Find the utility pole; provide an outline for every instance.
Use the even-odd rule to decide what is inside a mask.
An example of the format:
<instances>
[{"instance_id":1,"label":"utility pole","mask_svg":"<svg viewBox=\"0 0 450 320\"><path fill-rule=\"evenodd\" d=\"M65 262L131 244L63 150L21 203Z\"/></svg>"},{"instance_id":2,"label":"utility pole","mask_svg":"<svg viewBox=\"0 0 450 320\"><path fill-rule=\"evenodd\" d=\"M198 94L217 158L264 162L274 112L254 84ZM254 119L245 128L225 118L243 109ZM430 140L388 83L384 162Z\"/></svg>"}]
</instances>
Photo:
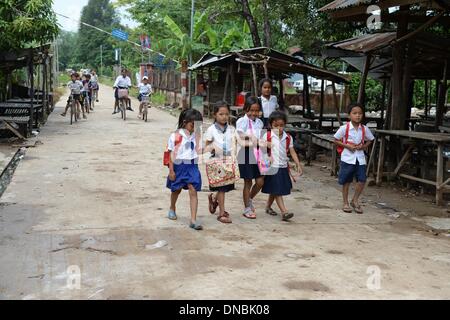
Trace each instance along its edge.
<instances>
[{"instance_id":1,"label":"utility pole","mask_svg":"<svg viewBox=\"0 0 450 320\"><path fill-rule=\"evenodd\" d=\"M100 76L104 75L103 74L102 72L103 70L103 61L102 56L103 52L102 45L100 45Z\"/></svg>"},{"instance_id":2,"label":"utility pole","mask_svg":"<svg viewBox=\"0 0 450 320\"><path fill-rule=\"evenodd\" d=\"M191 41L193 41L194 18L195 16L195 0L192 0L191 5L191 16L190 35ZM189 106L193 107L192 106L192 93L193 89L192 82L192 71L188 71L189 77ZM190 53L189 56L189 66L192 66L192 53Z\"/></svg>"}]
</instances>

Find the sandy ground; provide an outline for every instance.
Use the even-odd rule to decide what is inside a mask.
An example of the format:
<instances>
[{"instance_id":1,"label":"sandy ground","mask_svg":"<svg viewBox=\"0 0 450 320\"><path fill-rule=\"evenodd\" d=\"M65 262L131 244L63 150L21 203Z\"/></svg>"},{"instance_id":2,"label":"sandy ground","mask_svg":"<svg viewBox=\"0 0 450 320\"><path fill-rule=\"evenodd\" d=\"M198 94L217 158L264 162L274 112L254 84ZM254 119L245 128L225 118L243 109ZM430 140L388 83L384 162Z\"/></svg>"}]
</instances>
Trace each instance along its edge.
<instances>
[{"instance_id":1,"label":"sandy ground","mask_svg":"<svg viewBox=\"0 0 450 320\"><path fill-rule=\"evenodd\" d=\"M28 149L0 203L0 298L5 299L311 299L450 298L450 239L447 232L437 231L426 224L438 219L440 226L448 220L446 209L436 207L431 203L432 197L417 197L386 188L367 188L363 215L348 214L341 212L340 193L335 179L329 176L320 161L305 169L305 175L286 199L287 206L296 214L290 223L263 213L265 195L260 194L257 199L258 219L251 221L241 216L241 182L237 190L227 195L227 205L233 219L230 225L221 224L207 210L207 185L199 195L199 216L206 230L198 232L188 228L189 210L187 193L183 193L179 201L177 222L166 219L169 193L165 186L166 168L162 166L162 155L169 132L175 127L176 119L164 111L151 109L149 124L136 119L136 113L130 113L126 123L118 115L112 116L112 89L101 86L100 103L88 119L71 126L68 119L60 116L66 96L62 98L38 137L42 145Z\"/></svg>"}]
</instances>

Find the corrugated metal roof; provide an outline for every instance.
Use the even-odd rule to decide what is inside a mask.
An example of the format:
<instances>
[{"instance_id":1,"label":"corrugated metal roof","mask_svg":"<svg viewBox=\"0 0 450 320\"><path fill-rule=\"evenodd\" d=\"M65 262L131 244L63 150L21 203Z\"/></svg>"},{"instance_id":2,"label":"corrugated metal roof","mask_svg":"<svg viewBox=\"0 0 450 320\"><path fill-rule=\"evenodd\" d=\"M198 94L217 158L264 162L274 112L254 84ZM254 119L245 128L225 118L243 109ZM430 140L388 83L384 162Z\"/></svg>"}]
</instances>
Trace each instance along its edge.
<instances>
[{"instance_id":1,"label":"corrugated metal roof","mask_svg":"<svg viewBox=\"0 0 450 320\"><path fill-rule=\"evenodd\" d=\"M396 38L396 32L386 32L384 33L368 34L358 37L334 43L328 44L327 47L332 47L355 52L364 53L370 52L379 48L383 47L389 43Z\"/></svg>"},{"instance_id":2,"label":"corrugated metal roof","mask_svg":"<svg viewBox=\"0 0 450 320\"><path fill-rule=\"evenodd\" d=\"M336 0L319 9L320 12L329 11L341 9L360 5L365 4L369 4L374 1L370 0Z\"/></svg>"}]
</instances>

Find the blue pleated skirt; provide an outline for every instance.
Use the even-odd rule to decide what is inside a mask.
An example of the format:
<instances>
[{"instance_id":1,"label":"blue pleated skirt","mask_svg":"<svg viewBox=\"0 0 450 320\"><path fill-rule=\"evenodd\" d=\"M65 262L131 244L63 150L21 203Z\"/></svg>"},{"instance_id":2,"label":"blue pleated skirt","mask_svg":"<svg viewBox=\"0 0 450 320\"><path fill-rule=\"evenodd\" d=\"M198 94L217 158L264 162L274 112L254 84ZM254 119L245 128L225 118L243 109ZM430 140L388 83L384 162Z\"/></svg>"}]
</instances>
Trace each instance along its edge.
<instances>
[{"instance_id":1,"label":"blue pleated skirt","mask_svg":"<svg viewBox=\"0 0 450 320\"><path fill-rule=\"evenodd\" d=\"M272 175L265 175L264 185L262 189L262 193L280 196L289 195L291 192L292 186L292 182L290 177L288 168L278 168L277 172Z\"/></svg>"},{"instance_id":2,"label":"blue pleated skirt","mask_svg":"<svg viewBox=\"0 0 450 320\"><path fill-rule=\"evenodd\" d=\"M172 181L167 177L166 187L170 189L172 193L178 190L183 189L187 190L189 184L192 184L196 191L201 191L202 182L201 179L201 174L198 167L198 164L186 164L182 163L180 164L174 164L174 171L176 175L175 181Z\"/></svg>"}]
</instances>

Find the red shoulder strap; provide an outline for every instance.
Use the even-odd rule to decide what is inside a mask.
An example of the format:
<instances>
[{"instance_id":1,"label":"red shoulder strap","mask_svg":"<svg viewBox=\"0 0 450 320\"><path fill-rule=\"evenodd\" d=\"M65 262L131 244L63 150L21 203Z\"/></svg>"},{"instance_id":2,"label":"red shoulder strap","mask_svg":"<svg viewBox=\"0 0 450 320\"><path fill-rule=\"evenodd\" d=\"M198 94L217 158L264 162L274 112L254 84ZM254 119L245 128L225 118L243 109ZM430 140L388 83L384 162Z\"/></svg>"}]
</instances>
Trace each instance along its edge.
<instances>
[{"instance_id":1,"label":"red shoulder strap","mask_svg":"<svg viewBox=\"0 0 450 320\"><path fill-rule=\"evenodd\" d=\"M267 134L267 142L271 143L271 131L272 130L268 129ZM271 156L271 148L269 147L268 146L267 151L268 155Z\"/></svg>"},{"instance_id":2,"label":"red shoulder strap","mask_svg":"<svg viewBox=\"0 0 450 320\"><path fill-rule=\"evenodd\" d=\"M366 126L362 125L362 137L361 144L364 145L365 139L365 127Z\"/></svg>"},{"instance_id":3,"label":"red shoulder strap","mask_svg":"<svg viewBox=\"0 0 450 320\"><path fill-rule=\"evenodd\" d=\"M183 138L181 134L177 131L175 133L175 146L179 145L180 144L181 144Z\"/></svg>"},{"instance_id":4,"label":"red shoulder strap","mask_svg":"<svg viewBox=\"0 0 450 320\"><path fill-rule=\"evenodd\" d=\"M349 135L350 126L350 122L347 122L345 134L344 140L345 139L344 143L347 143Z\"/></svg>"},{"instance_id":5,"label":"red shoulder strap","mask_svg":"<svg viewBox=\"0 0 450 320\"><path fill-rule=\"evenodd\" d=\"M287 133L285 134L287 134L286 143L286 149L287 153L289 152L289 148L291 140L291 135Z\"/></svg>"}]
</instances>

